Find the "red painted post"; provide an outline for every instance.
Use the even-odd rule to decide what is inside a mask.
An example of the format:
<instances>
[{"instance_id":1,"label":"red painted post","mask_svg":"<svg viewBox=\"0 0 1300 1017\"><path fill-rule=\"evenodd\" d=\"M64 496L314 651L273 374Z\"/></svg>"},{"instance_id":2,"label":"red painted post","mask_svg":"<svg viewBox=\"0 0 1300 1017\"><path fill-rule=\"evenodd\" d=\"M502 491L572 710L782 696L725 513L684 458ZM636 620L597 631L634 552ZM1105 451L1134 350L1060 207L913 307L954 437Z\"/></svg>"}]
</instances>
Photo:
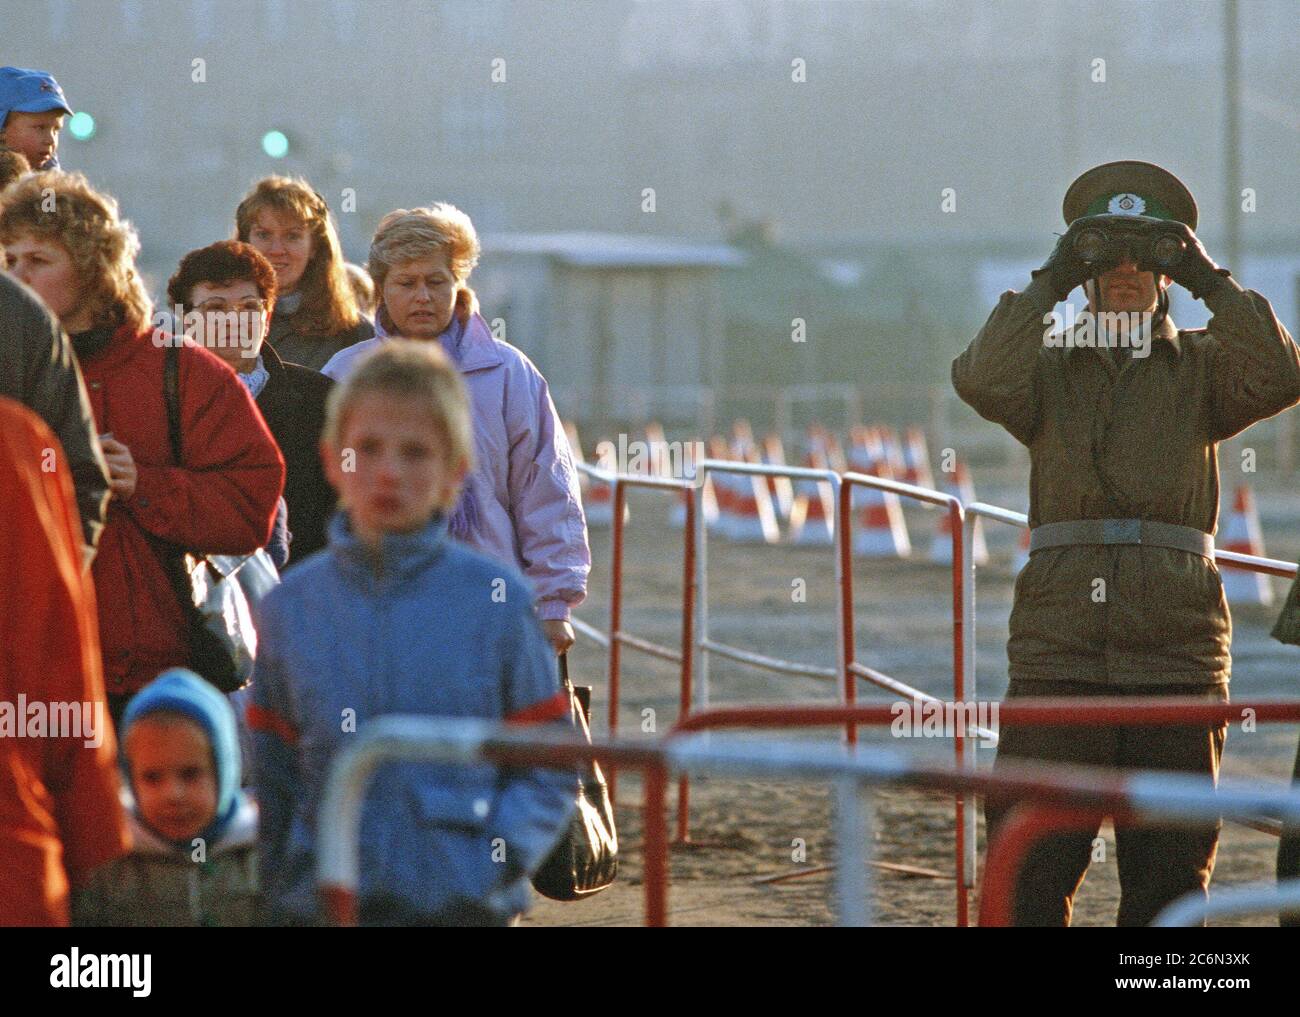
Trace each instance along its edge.
<instances>
[{"instance_id":1,"label":"red painted post","mask_svg":"<svg viewBox=\"0 0 1300 1017\"><path fill-rule=\"evenodd\" d=\"M954 703L962 703L965 697L964 678L964 595L963 589L964 527L964 510L959 500L949 501L950 528L952 532L953 582L953 635ZM967 927L969 923L969 897L965 877L965 850L964 829L966 800L964 795L958 794L955 798L956 923L958 927ZM962 767L965 733L959 725L955 730L954 746L957 766Z\"/></svg>"},{"instance_id":2,"label":"red painted post","mask_svg":"<svg viewBox=\"0 0 1300 1017\"><path fill-rule=\"evenodd\" d=\"M319 891L325 913L332 925L343 927L356 927L359 923L357 897L354 889L331 885L323 885Z\"/></svg>"},{"instance_id":3,"label":"red painted post","mask_svg":"<svg viewBox=\"0 0 1300 1017\"><path fill-rule=\"evenodd\" d=\"M855 657L852 563L852 501L853 481L842 479L840 490L840 516L843 533L840 540L841 601L841 641L844 655L841 664L843 671L843 698L846 706L851 707L856 703L856 677L849 668ZM856 746L856 725L850 722L846 726L846 741L849 746Z\"/></svg>"},{"instance_id":4,"label":"red painted post","mask_svg":"<svg viewBox=\"0 0 1300 1017\"><path fill-rule=\"evenodd\" d=\"M644 772L644 869L643 878L647 927L667 927L668 844L665 808L667 777L661 760L647 766Z\"/></svg>"},{"instance_id":5,"label":"red painted post","mask_svg":"<svg viewBox=\"0 0 1300 1017\"><path fill-rule=\"evenodd\" d=\"M679 713L679 722L690 714L693 694L693 619L696 591L695 562L695 524L699 488L691 486L686 489L685 536L683 559L683 582L682 653ZM689 776L684 773L679 776L678 787L676 840L679 844L689 842Z\"/></svg>"},{"instance_id":6,"label":"red painted post","mask_svg":"<svg viewBox=\"0 0 1300 1017\"><path fill-rule=\"evenodd\" d=\"M608 729L610 738L616 738L618 733L620 698L621 628L624 534L624 513L626 493L622 479L616 475L613 484L612 554L611 573L611 587L609 612L608 689L609 700L608 715ZM617 771L611 766L607 778L611 804L616 801Z\"/></svg>"}]
</instances>

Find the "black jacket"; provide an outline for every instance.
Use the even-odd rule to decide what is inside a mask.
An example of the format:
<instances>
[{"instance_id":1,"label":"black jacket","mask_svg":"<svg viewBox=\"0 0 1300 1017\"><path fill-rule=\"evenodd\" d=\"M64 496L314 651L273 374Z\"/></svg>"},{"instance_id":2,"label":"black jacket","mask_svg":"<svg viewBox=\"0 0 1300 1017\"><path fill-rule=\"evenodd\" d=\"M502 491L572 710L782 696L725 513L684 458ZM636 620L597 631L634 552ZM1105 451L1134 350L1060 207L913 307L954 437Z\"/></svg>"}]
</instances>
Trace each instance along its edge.
<instances>
[{"instance_id":1,"label":"black jacket","mask_svg":"<svg viewBox=\"0 0 1300 1017\"><path fill-rule=\"evenodd\" d=\"M310 368L283 361L269 342L262 345L262 358L269 377L256 401L272 434L280 448L286 464L284 497L288 507L288 526L292 537L288 568L326 545L326 525L335 508L336 497L325 476L319 452L319 442L324 424L326 399L334 382Z\"/></svg>"},{"instance_id":2,"label":"black jacket","mask_svg":"<svg viewBox=\"0 0 1300 1017\"><path fill-rule=\"evenodd\" d=\"M372 322L363 316L354 328L332 335L305 334L297 329L295 316L277 312L273 314L267 338L268 343L275 346L277 352L284 362L300 365L319 372L334 354L356 343L374 337L374 328Z\"/></svg>"},{"instance_id":3,"label":"black jacket","mask_svg":"<svg viewBox=\"0 0 1300 1017\"><path fill-rule=\"evenodd\" d=\"M0 394L24 404L43 419L59 439L71 471L85 542L89 549L95 549L104 523L109 493L108 472L97 437L90 403L69 341L61 327L37 296L16 280L0 271Z\"/></svg>"}]
</instances>

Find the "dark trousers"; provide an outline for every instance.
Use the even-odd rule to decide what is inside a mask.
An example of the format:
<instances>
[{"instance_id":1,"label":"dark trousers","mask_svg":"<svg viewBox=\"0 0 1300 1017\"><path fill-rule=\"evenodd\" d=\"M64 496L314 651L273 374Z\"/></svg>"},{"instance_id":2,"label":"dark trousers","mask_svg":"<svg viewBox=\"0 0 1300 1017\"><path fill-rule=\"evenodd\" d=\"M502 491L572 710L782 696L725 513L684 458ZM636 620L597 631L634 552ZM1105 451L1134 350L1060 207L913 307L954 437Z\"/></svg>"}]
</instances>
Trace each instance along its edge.
<instances>
[{"instance_id":1,"label":"dark trousers","mask_svg":"<svg viewBox=\"0 0 1300 1017\"><path fill-rule=\"evenodd\" d=\"M1215 726L1073 727L1001 725L994 772L1018 759L1121 769L1177 771L1218 776L1227 723ZM1115 825L1117 861L1121 893L1118 920L1120 926L1147 926L1166 905L1188 892L1206 893L1213 869L1221 823L1198 828ZM1012 913L1016 926L1069 926L1072 914L1073 898L1087 873L1098 828L1047 836L1030 849L1019 872ZM1227 687L1136 687L1053 681L1013 681L1005 698L1042 697L1197 696L1220 702L1228 699ZM1018 801L989 797L985 804L987 838L990 847Z\"/></svg>"},{"instance_id":2,"label":"dark trousers","mask_svg":"<svg viewBox=\"0 0 1300 1017\"><path fill-rule=\"evenodd\" d=\"M1300 877L1300 827L1285 825L1279 847L1277 861L1277 877L1278 881ZM1291 912L1280 916L1279 923L1282 927L1300 928L1300 912ZM1298 749L1293 779L1293 786L1300 789L1300 749Z\"/></svg>"}]
</instances>

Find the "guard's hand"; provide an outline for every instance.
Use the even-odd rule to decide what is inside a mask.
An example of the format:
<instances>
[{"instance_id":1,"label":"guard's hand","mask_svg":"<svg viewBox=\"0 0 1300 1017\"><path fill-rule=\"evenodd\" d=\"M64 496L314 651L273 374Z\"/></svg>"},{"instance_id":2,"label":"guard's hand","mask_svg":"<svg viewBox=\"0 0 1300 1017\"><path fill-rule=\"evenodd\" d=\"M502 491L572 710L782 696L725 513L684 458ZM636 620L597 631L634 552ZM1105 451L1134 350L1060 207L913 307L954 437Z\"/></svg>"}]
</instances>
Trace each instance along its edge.
<instances>
[{"instance_id":1,"label":"guard's hand","mask_svg":"<svg viewBox=\"0 0 1300 1017\"><path fill-rule=\"evenodd\" d=\"M124 501L130 499L134 493L138 477L138 471L129 448L119 441L108 435L100 436L100 444L110 473L110 489L113 497L118 498Z\"/></svg>"},{"instance_id":2,"label":"guard's hand","mask_svg":"<svg viewBox=\"0 0 1300 1017\"><path fill-rule=\"evenodd\" d=\"M554 649L557 655L565 653L574 643L576 638L574 631L570 623L562 619L547 619L541 621L541 626L546 637Z\"/></svg>"},{"instance_id":3,"label":"guard's hand","mask_svg":"<svg viewBox=\"0 0 1300 1017\"><path fill-rule=\"evenodd\" d=\"M1227 269L1221 268L1215 264L1194 232L1184 223L1171 220L1164 223L1164 228L1180 237L1186 246L1186 252L1178 263L1170 267L1153 269L1158 274L1164 274L1188 290L1196 299L1201 300L1221 287L1230 273Z\"/></svg>"},{"instance_id":4,"label":"guard's hand","mask_svg":"<svg viewBox=\"0 0 1300 1017\"><path fill-rule=\"evenodd\" d=\"M1047 273L1056 301L1064 300L1067 295L1093 275L1105 271L1106 267L1087 264L1079 257L1074 248L1075 240L1080 232L1088 226L1088 217L1082 217L1071 224L1060 238L1050 256L1043 266L1032 273L1034 278Z\"/></svg>"}]
</instances>

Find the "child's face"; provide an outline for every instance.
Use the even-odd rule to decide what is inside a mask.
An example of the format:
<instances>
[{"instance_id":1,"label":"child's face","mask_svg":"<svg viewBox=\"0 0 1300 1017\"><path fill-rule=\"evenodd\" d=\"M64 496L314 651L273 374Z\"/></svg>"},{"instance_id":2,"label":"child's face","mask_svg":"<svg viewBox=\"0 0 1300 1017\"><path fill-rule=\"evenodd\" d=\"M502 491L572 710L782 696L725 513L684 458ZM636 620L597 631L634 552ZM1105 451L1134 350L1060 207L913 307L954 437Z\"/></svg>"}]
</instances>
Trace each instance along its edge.
<instances>
[{"instance_id":1,"label":"child's face","mask_svg":"<svg viewBox=\"0 0 1300 1017\"><path fill-rule=\"evenodd\" d=\"M421 529L438 509L450 508L466 472L465 463L449 463L446 442L431 411L414 397L368 392L361 395L347 413L340 432L340 447L323 446L324 465L359 538L373 545L386 533L408 533Z\"/></svg>"},{"instance_id":2,"label":"child's face","mask_svg":"<svg viewBox=\"0 0 1300 1017\"><path fill-rule=\"evenodd\" d=\"M34 113L10 111L0 130L0 142L24 155L28 160L33 171L39 169L57 152L60 131L63 125L64 114L61 110Z\"/></svg>"},{"instance_id":3,"label":"child's face","mask_svg":"<svg viewBox=\"0 0 1300 1017\"><path fill-rule=\"evenodd\" d=\"M140 813L149 826L170 840L183 841L193 839L214 820L217 806L217 782L210 745L202 728L195 722L180 718L169 718L165 721L153 720L146 716L135 722L129 730L126 745L133 787Z\"/></svg>"}]
</instances>

